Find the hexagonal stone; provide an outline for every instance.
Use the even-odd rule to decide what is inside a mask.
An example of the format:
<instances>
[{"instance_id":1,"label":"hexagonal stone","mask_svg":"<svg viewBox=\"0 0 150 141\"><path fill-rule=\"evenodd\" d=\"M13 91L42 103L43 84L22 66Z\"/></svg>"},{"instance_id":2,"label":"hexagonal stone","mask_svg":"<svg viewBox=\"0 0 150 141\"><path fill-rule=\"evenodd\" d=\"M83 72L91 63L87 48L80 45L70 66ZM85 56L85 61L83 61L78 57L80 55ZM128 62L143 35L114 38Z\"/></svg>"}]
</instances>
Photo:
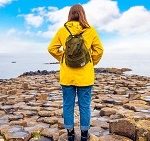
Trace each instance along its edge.
<instances>
[{"instance_id":1,"label":"hexagonal stone","mask_svg":"<svg viewBox=\"0 0 150 141\"><path fill-rule=\"evenodd\" d=\"M11 121L16 120L23 119L23 115L21 114L17 114L19 115L8 115L8 119Z\"/></svg>"},{"instance_id":2,"label":"hexagonal stone","mask_svg":"<svg viewBox=\"0 0 150 141\"><path fill-rule=\"evenodd\" d=\"M9 123L9 120L7 119L0 119L0 126L3 125L4 125Z\"/></svg>"},{"instance_id":3,"label":"hexagonal stone","mask_svg":"<svg viewBox=\"0 0 150 141\"><path fill-rule=\"evenodd\" d=\"M94 127L100 127L104 129L108 129L109 127L109 126L108 122L104 121L102 121L98 118L94 118L92 119L91 120L91 126Z\"/></svg>"},{"instance_id":4,"label":"hexagonal stone","mask_svg":"<svg viewBox=\"0 0 150 141\"><path fill-rule=\"evenodd\" d=\"M44 129L41 133L41 135L52 138L53 140L58 141L59 135L59 130L56 128L48 128Z\"/></svg>"},{"instance_id":5,"label":"hexagonal stone","mask_svg":"<svg viewBox=\"0 0 150 141\"><path fill-rule=\"evenodd\" d=\"M148 120L141 120L137 122L137 138L136 136L137 140L138 141L149 141L150 139L150 121Z\"/></svg>"},{"instance_id":6,"label":"hexagonal stone","mask_svg":"<svg viewBox=\"0 0 150 141\"><path fill-rule=\"evenodd\" d=\"M0 128L0 133L3 134L9 130L10 126L7 124L3 124L5 125L1 125Z\"/></svg>"},{"instance_id":7,"label":"hexagonal stone","mask_svg":"<svg viewBox=\"0 0 150 141\"><path fill-rule=\"evenodd\" d=\"M14 95L18 92L16 91L18 90L15 89L7 91L7 94L10 95Z\"/></svg>"},{"instance_id":8,"label":"hexagonal stone","mask_svg":"<svg viewBox=\"0 0 150 141\"><path fill-rule=\"evenodd\" d=\"M5 141L3 137L1 135L0 137L0 141Z\"/></svg>"},{"instance_id":9,"label":"hexagonal stone","mask_svg":"<svg viewBox=\"0 0 150 141\"><path fill-rule=\"evenodd\" d=\"M0 117L6 114L5 113L3 110L0 110Z\"/></svg>"},{"instance_id":10,"label":"hexagonal stone","mask_svg":"<svg viewBox=\"0 0 150 141\"><path fill-rule=\"evenodd\" d=\"M16 121L12 121L11 120L10 125L17 125L25 127L27 126L27 121L23 120L18 120Z\"/></svg>"},{"instance_id":11,"label":"hexagonal stone","mask_svg":"<svg viewBox=\"0 0 150 141\"><path fill-rule=\"evenodd\" d=\"M89 133L94 135L98 137L99 137L106 133L105 131L107 130L105 130L100 127L91 127L90 126ZM104 134L104 132L105 132L105 133Z\"/></svg>"},{"instance_id":12,"label":"hexagonal stone","mask_svg":"<svg viewBox=\"0 0 150 141\"><path fill-rule=\"evenodd\" d=\"M58 120L58 129L64 129L64 119L60 118Z\"/></svg>"},{"instance_id":13,"label":"hexagonal stone","mask_svg":"<svg viewBox=\"0 0 150 141\"><path fill-rule=\"evenodd\" d=\"M16 102L16 98L15 100L8 100L4 103L7 105L12 105L16 104L17 100Z\"/></svg>"},{"instance_id":14,"label":"hexagonal stone","mask_svg":"<svg viewBox=\"0 0 150 141\"><path fill-rule=\"evenodd\" d=\"M16 97L16 95L12 95L6 98L8 99L6 100L11 101L15 101Z\"/></svg>"},{"instance_id":15,"label":"hexagonal stone","mask_svg":"<svg viewBox=\"0 0 150 141\"><path fill-rule=\"evenodd\" d=\"M133 103L126 103L128 104L124 104L123 107L134 111L137 112L150 112L149 108L150 110L150 106L148 105L142 104L138 103L140 104L136 103L135 104Z\"/></svg>"},{"instance_id":16,"label":"hexagonal stone","mask_svg":"<svg viewBox=\"0 0 150 141\"><path fill-rule=\"evenodd\" d=\"M0 106L0 109L3 110L7 113L11 113L17 110L18 110L18 108L14 108L13 105L3 105L5 106Z\"/></svg>"},{"instance_id":17,"label":"hexagonal stone","mask_svg":"<svg viewBox=\"0 0 150 141\"><path fill-rule=\"evenodd\" d=\"M44 117L50 117L55 115L55 112L54 111L50 111L42 110L43 111L39 111L38 114L39 116Z\"/></svg>"},{"instance_id":18,"label":"hexagonal stone","mask_svg":"<svg viewBox=\"0 0 150 141\"><path fill-rule=\"evenodd\" d=\"M114 108L110 108L107 107L103 108L102 108L100 112L100 116L109 116L115 114L116 114L116 110Z\"/></svg>"},{"instance_id":19,"label":"hexagonal stone","mask_svg":"<svg viewBox=\"0 0 150 141\"><path fill-rule=\"evenodd\" d=\"M27 90L28 88L29 90L29 86L28 83L23 83L22 85L23 89Z\"/></svg>"},{"instance_id":20,"label":"hexagonal stone","mask_svg":"<svg viewBox=\"0 0 150 141\"><path fill-rule=\"evenodd\" d=\"M37 111L37 112L41 110L42 110L42 108L37 106L31 107L33 106L22 106L24 107L20 107L19 109L24 110Z\"/></svg>"},{"instance_id":21,"label":"hexagonal stone","mask_svg":"<svg viewBox=\"0 0 150 141\"><path fill-rule=\"evenodd\" d=\"M134 121L145 120L150 120L150 114L147 112L134 112L130 117L134 119L136 120Z\"/></svg>"},{"instance_id":22,"label":"hexagonal stone","mask_svg":"<svg viewBox=\"0 0 150 141\"><path fill-rule=\"evenodd\" d=\"M92 134L90 134L88 141L99 141L99 138L96 136ZM63 134L59 137L58 141L67 141L67 134L65 134L67 133ZM80 141L80 134L76 133L75 134L75 141Z\"/></svg>"},{"instance_id":23,"label":"hexagonal stone","mask_svg":"<svg viewBox=\"0 0 150 141\"><path fill-rule=\"evenodd\" d=\"M8 132L4 134L6 139L6 140L13 141L15 140L20 141L27 141L31 138L31 134L28 133L28 132L21 130L23 131L9 132Z\"/></svg>"},{"instance_id":24,"label":"hexagonal stone","mask_svg":"<svg viewBox=\"0 0 150 141\"><path fill-rule=\"evenodd\" d=\"M11 126L8 128L9 129L4 132L11 132L9 133L13 132L16 132L23 131L23 127L22 126L14 125L16 126Z\"/></svg>"},{"instance_id":25,"label":"hexagonal stone","mask_svg":"<svg viewBox=\"0 0 150 141\"><path fill-rule=\"evenodd\" d=\"M141 98L145 101L150 103L150 96L144 96Z\"/></svg>"},{"instance_id":26,"label":"hexagonal stone","mask_svg":"<svg viewBox=\"0 0 150 141\"><path fill-rule=\"evenodd\" d=\"M59 109L54 111L54 115L58 117L62 117L63 114L62 109Z\"/></svg>"},{"instance_id":27,"label":"hexagonal stone","mask_svg":"<svg viewBox=\"0 0 150 141\"><path fill-rule=\"evenodd\" d=\"M24 95L26 94L20 96L20 98L22 98L24 102L28 102L34 100L35 99L35 95Z\"/></svg>"},{"instance_id":28,"label":"hexagonal stone","mask_svg":"<svg viewBox=\"0 0 150 141\"><path fill-rule=\"evenodd\" d=\"M20 110L16 112L13 113L16 114L21 114L25 117L31 117L37 115L37 111L27 110Z\"/></svg>"},{"instance_id":29,"label":"hexagonal stone","mask_svg":"<svg viewBox=\"0 0 150 141\"><path fill-rule=\"evenodd\" d=\"M126 95L126 90L127 92L126 88L119 88L115 90L114 93L115 94L122 95Z\"/></svg>"},{"instance_id":30,"label":"hexagonal stone","mask_svg":"<svg viewBox=\"0 0 150 141\"><path fill-rule=\"evenodd\" d=\"M29 106L42 106L43 103L41 102L31 101L26 104Z\"/></svg>"},{"instance_id":31,"label":"hexagonal stone","mask_svg":"<svg viewBox=\"0 0 150 141\"><path fill-rule=\"evenodd\" d=\"M94 109L99 110L105 107L105 105L100 103L96 103L94 106Z\"/></svg>"},{"instance_id":32,"label":"hexagonal stone","mask_svg":"<svg viewBox=\"0 0 150 141\"><path fill-rule=\"evenodd\" d=\"M49 107L42 107L43 112L44 110L47 111L54 111L58 109L59 108Z\"/></svg>"},{"instance_id":33,"label":"hexagonal stone","mask_svg":"<svg viewBox=\"0 0 150 141\"><path fill-rule=\"evenodd\" d=\"M39 101L44 101L48 100L48 95L46 94L38 94L40 95L36 95L36 99Z\"/></svg>"},{"instance_id":34,"label":"hexagonal stone","mask_svg":"<svg viewBox=\"0 0 150 141\"><path fill-rule=\"evenodd\" d=\"M141 98L141 94L135 93L129 93L129 97L127 97L131 100L140 100Z\"/></svg>"},{"instance_id":35,"label":"hexagonal stone","mask_svg":"<svg viewBox=\"0 0 150 141\"><path fill-rule=\"evenodd\" d=\"M0 101L6 100L8 96L9 95L0 95Z\"/></svg>"},{"instance_id":36,"label":"hexagonal stone","mask_svg":"<svg viewBox=\"0 0 150 141\"><path fill-rule=\"evenodd\" d=\"M36 137L29 140L30 141L54 141L52 139L47 137L42 136L38 138L36 138Z\"/></svg>"},{"instance_id":37,"label":"hexagonal stone","mask_svg":"<svg viewBox=\"0 0 150 141\"><path fill-rule=\"evenodd\" d=\"M101 111L97 110L95 110L95 109L91 111L91 116L92 118L97 117L101 116L100 115L99 112Z\"/></svg>"},{"instance_id":38,"label":"hexagonal stone","mask_svg":"<svg viewBox=\"0 0 150 141\"><path fill-rule=\"evenodd\" d=\"M135 120L131 119L118 119L116 120L110 121L109 126L110 133L114 133L122 136L129 137L131 139L135 140L136 134L136 125Z\"/></svg>"},{"instance_id":39,"label":"hexagonal stone","mask_svg":"<svg viewBox=\"0 0 150 141\"><path fill-rule=\"evenodd\" d=\"M126 137L121 136L117 135L107 135L105 136L101 136L99 139L99 141L132 141L132 140Z\"/></svg>"},{"instance_id":40,"label":"hexagonal stone","mask_svg":"<svg viewBox=\"0 0 150 141\"><path fill-rule=\"evenodd\" d=\"M24 130L27 131L32 134L39 133L41 133L44 129L49 128L49 125L44 123L38 123L34 125L29 127L24 127Z\"/></svg>"},{"instance_id":41,"label":"hexagonal stone","mask_svg":"<svg viewBox=\"0 0 150 141\"><path fill-rule=\"evenodd\" d=\"M105 103L115 104L114 103L114 99L112 98L109 98L101 100Z\"/></svg>"},{"instance_id":42,"label":"hexagonal stone","mask_svg":"<svg viewBox=\"0 0 150 141\"><path fill-rule=\"evenodd\" d=\"M58 118L56 117L41 117L43 118L39 118L38 121L39 121L50 124L51 125L58 123Z\"/></svg>"}]
</instances>

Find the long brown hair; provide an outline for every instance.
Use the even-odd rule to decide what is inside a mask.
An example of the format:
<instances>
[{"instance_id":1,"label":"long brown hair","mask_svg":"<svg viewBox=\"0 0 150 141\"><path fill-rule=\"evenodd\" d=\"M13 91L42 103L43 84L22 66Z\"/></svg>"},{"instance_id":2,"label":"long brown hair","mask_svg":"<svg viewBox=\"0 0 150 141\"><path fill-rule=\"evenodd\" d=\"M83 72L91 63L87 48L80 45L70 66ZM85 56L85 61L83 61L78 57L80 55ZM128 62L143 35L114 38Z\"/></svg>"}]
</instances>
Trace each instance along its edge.
<instances>
[{"instance_id":1,"label":"long brown hair","mask_svg":"<svg viewBox=\"0 0 150 141\"><path fill-rule=\"evenodd\" d=\"M83 8L80 4L75 4L77 5L73 5L70 9L68 17L68 21L79 21L80 25L84 28L90 27L90 26L87 21L84 9Z\"/></svg>"}]
</instances>

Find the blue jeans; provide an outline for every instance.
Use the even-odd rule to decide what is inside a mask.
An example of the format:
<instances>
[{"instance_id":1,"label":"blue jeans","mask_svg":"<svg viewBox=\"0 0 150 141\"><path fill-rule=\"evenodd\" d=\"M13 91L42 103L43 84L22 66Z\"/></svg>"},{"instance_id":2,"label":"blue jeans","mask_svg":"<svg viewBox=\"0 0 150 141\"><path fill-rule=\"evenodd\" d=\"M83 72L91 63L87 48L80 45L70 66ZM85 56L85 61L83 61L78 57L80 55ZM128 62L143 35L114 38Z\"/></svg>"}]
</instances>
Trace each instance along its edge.
<instances>
[{"instance_id":1,"label":"blue jeans","mask_svg":"<svg viewBox=\"0 0 150 141\"><path fill-rule=\"evenodd\" d=\"M80 129L83 130L88 130L90 128L91 110L91 94L92 86L81 86L83 87L75 86L66 86L62 85L63 97L63 112L64 122L64 126L66 129L70 129L74 128L74 113L75 101L76 95L77 93L79 109L80 113Z\"/></svg>"}]
</instances>

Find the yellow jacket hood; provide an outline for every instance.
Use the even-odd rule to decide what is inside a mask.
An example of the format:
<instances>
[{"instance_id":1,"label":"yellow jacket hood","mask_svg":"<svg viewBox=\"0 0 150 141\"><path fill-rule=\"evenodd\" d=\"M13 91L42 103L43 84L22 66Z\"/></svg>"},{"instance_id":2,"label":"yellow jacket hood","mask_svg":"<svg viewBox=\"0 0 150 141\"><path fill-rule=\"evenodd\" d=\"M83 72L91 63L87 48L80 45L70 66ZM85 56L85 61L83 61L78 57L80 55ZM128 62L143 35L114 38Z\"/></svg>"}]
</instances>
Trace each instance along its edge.
<instances>
[{"instance_id":1,"label":"yellow jacket hood","mask_svg":"<svg viewBox=\"0 0 150 141\"><path fill-rule=\"evenodd\" d=\"M84 28L84 30L78 21L71 21L64 24L66 24L66 25L73 35L82 33L83 32L88 28Z\"/></svg>"}]
</instances>

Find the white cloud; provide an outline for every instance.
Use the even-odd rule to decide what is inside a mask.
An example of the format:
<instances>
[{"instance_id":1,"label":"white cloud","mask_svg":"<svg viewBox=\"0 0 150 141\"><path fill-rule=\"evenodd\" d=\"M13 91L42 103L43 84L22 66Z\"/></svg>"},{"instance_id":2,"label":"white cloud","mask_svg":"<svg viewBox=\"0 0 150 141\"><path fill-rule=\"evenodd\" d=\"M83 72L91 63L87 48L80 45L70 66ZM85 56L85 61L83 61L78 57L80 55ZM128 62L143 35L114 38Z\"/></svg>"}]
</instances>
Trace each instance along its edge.
<instances>
[{"instance_id":1,"label":"white cloud","mask_svg":"<svg viewBox=\"0 0 150 141\"><path fill-rule=\"evenodd\" d=\"M86 5L85 3L83 6L85 9L86 15L89 22L95 26L100 30L102 30L106 24L110 23L112 21L116 18L120 16L119 9L117 5L117 2L116 1L106 0L93 0L89 1Z\"/></svg>"},{"instance_id":2,"label":"white cloud","mask_svg":"<svg viewBox=\"0 0 150 141\"><path fill-rule=\"evenodd\" d=\"M70 7L68 7L68 6L61 9L59 9L56 7L51 7L45 8L43 7L35 8L30 11L33 11L29 14L25 16L25 19L28 24L33 26L38 27L43 23L43 19L48 26L48 30L47 31L39 32L38 36L39 35L45 38L51 38L59 27L64 25L63 24L67 21ZM85 8L85 9L88 21L93 25L97 27L99 30L103 29L103 25L104 26L114 19L120 15L118 7L116 2L108 0L92 0L82 6ZM40 16L39 21L40 25L35 19L35 23L33 18L38 16L36 15ZM40 19L42 18L43 18L41 22Z\"/></svg>"},{"instance_id":3,"label":"white cloud","mask_svg":"<svg viewBox=\"0 0 150 141\"><path fill-rule=\"evenodd\" d=\"M29 14L24 16L27 23L29 25L36 27L36 28L41 26L42 25L44 20L42 16L38 15L37 16L33 14Z\"/></svg>"},{"instance_id":4,"label":"white cloud","mask_svg":"<svg viewBox=\"0 0 150 141\"><path fill-rule=\"evenodd\" d=\"M49 26L47 31L43 32L43 31L38 32L38 36L43 36L41 37L48 38L49 39L53 37L56 32L58 28L59 27L63 25L59 23L56 24L54 24Z\"/></svg>"},{"instance_id":5,"label":"white cloud","mask_svg":"<svg viewBox=\"0 0 150 141\"><path fill-rule=\"evenodd\" d=\"M0 7L2 7L14 1L17 1L15 0L0 0Z\"/></svg>"},{"instance_id":6,"label":"white cloud","mask_svg":"<svg viewBox=\"0 0 150 141\"><path fill-rule=\"evenodd\" d=\"M108 0L91 0L82 6L85 8L88 21L93 25L101 32L105 31L107 34L112 33L116 36L109 42L106 36L104 43L106 52L121 53L127 53L131 52L142 53L150 53L149 45L150 45L149 35L150 31L150 11L146 9L142 6L138 6L132 7L126 11L122 13L120 12L116 1ZM66 7L59 9L56 7L39 7L31 10L31 14L23 15L28 25L32 27L37 27L35 28L41 27L35 34L30 27L24 34L30 37L42 37L47 40L51 39L56 32L58 28L64 24L67 20L68 15L70 7ZM37 44L36 42L31 42L31 45L24 40L19 38L19 41L15 39L16 40L12 41L18 48L20 47L22 42L22 48L28 50L29 46L31 47L31 50L35 51L35 48L30 46L37 46L41 49L42 43ZM9 35L13 34L18 36L23 33L18 33L15 29L11 29L6 33ZM8 42L3 42L3 49L10 46ZM44 25L44 29L47 27L47 30L42 30L42 25ZM45 43L43 46L47 46ZM124 35L126 36L119 36ZM38 50L41 51L43 50Z\"/></svg>"},{"instance_id":7,"label":"white cloud","mask_svg":"<svg viewBox=\"0 0 150 141\"><path fill-rule=\"evenodd\" d=\"M131 7L130 9L126 11L121 15L117 18L115 19L111 22L106 25L104 29L109 32L117 32L122 35L139 34L149 34L150 32L150 11L146 10L143 6L134 6L136 7Z\"/></svg>"},{"instance_id":8,"label":"white cloud","mask_svg":"<svg viewBox=\"0 0 150 141\"><path fill-rule=\"evenodd\" d=\"M100 30L104 28L102 27L120 15L119 10L117 6L117 3L113 1L107 0L92 0L82 6L84 7L86 14L87 18L90 24L94 25L95 26ZM50 25L48 26L48 30L44 32L41 32L41 36L49 38L53 36L57 29L61 26L67 21L68 17L68 15L70 7L69 8L68 6L61 9L59 9L55 7L50 7L45 16L47 17L49 22L50 22Z\"/></svg>"},{"instance_id":9,"label":"white cloud","mask_svg":"<svg viewBox=\"0 0 150 141\"><path fill-rule=\"evenodd\" d=\"M46 16L47 20L51 23L48 25L48 30L44 32L41 32L41 36L43 36L45 38L51 38L58 29L59 27L63 26L63 25L67 20L67 18L70 7L66 7L59 10L57 8L53 7L49 7L48 9L50 10L48 11Z\"/></svg>"},{"instance_id":10,"label":"white cloud","mask_svg":"<svg viewBox=\"0 0 150 141\"><path fill-rule=\"evenodd\" d=\"M24 17L27 24L36 28L40 27L45 21L46 24L48 20L49 22L54 24L55 22L54 21L55 16L59 17L57 16L61 15L57 12L59 11L57 7L46 7L48 8L44 7L36 7L38 8L34 8L32 9L30 14L24 15L20 15ZM60 18L61 22L63 20L61 16L61 20ZM52 25L54 27L56 26L54 25L54 26Z\"/></svg>"},{"instance_id":11,"label":"white cloud","mask_svg":"<svg viewBox=\"0 0 150 141\"><path fill-rule=\"evenodd\" d=\"M49 42L45 41L37 40L35 40L34 36L36 35L31 32L30 34L30 31L26 31L25 33L22 31L20 31L14 28L12 28L7 31L5 31L5 37L1 32L0 37L0 42L1 44L0 49L0 53L7 53L11 54L18 53L47 53L47 47Z\"/></svg>"},{"instance_id":12,"label":"white cloud","mask_svg":"<svg viewBox=\"0 0 150 141\"><path fill-rule=\"evenodd\" d=\"M67 21L67 17L70 7L65 7L61 9L59 9L56 7L37 7L39 8L34 8L32 9L30 14L24 15L20 15L24 17L27 24L36 28L40 27L42 24L46 24L46 25L48 29L45 31L43 31L39 30L36 34L35 36L40 36L44 38L48 38L48 39L52 37L58 28L64 24L64 21L65 23ZM34 34L31 32L27 32L32 34Z\"/></svg>"},{"instance_id":13,"label":"white cloud","mask_svg":"<svg viewBox=\"0 0 150 141\"><path fill-rule=\"evenodd\" d=\"M123 37L119 37L115 39L113 39L108 42L109 41L104 42L105 45L105 49L106 53L111 54L117 54L121 56L123 54L150 54L150 49L149 44L150 46L150 40L147 40L150 38L150 34L149 36L142 36L136 35L132 37L130 36L122 38Z\"/></svg>"},{"instance_id":14,"label":"white cloud","mask_svg":"<svg viewBox=\"0 0 150 141\"><path fill-rule=\"evenodd\" d=\"M39 8L34 8L31 10L34 14L38 13L38 15L44 16L46 14L46 10L45 7L37 7Z\"/></svg>"},{"instance_id":15,"label":"white cloud","mask_svg":"<svg viewBox=\"0 0 150 141\"><path fill-rule=\"evenodd\" d=\"M49 21L53 24L59 24L57 23L64 24L62 23L66 22L68 14L70 7L65 7L61 9L55 9L57 8L53 9L55 8L52 9L52 7L50 7L48 12L47 15Z\"/></svg>"},{"instance_id":16,"label":"white cloud","mask_svg":"<svg viewBox=\"0 0 150 141\"><path fill-rule=\"evenodd\" d=\"M48 44L47 42L33 41L22 38L15 36L8 35L6 36L1 36L0 39L1 45L0 49L0 53L8 53L12 54L17 53L40 53L47 52L47 48Z\"/></svg>"},{"instance_id":17,"label":"white cloud","mask_svg":"<svg viewBox=\"0 0 150 141\"><path fill-rule=\"evenodd\" d=\"M122 13L119 10L119 8L116 1L108 0L91 0L85 4L83 4L84 10L85 8L87 18L90 24L94 25L96 27L98 31L103 32L113 33L121 35L125 35L127 36L133 34L149 34L150 32L150 11L149 11L142 6L138 6L132 7L126 11ZM43 31L41 30L38 35L44 37L44 38L48 38L52 37L59 27L63 25L67 20L70 7L69 8L68 6L61 9L59 9L56 7L42 7L34 8L30 14L26 15L25 14L25 19L29 26L30 25L31 25L35 27L39 27L43 24L46 24L47 28L47 31Z\"/></svg>"},{"instance_id":18,"label":"white cloud","mask_svg":"<svg viewBox=\"0 0 150 141\"><path fill-rule=\"evenodd\" d=\"M13 28L9 29L6 33L6 36L10 36L14 34L16 34L16 32L17 32L15 28Z\"/></svg>"}]
</instances>

